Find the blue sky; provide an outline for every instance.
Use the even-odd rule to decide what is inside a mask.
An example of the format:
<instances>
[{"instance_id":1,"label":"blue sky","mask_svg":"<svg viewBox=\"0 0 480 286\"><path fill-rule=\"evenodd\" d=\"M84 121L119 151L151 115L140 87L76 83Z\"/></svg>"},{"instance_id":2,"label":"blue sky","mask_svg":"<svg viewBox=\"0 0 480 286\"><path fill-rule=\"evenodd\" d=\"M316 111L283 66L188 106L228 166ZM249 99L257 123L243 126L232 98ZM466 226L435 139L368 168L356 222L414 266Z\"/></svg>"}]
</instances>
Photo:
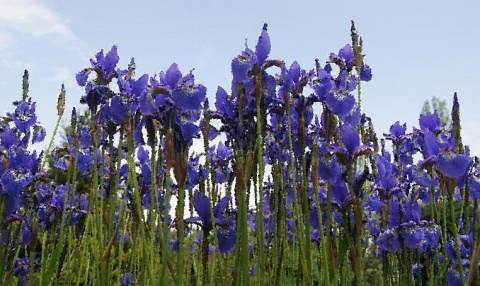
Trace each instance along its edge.
<instances>
[{"instance_id":1,"label":"blue sky","mask_svg":"<svg viewBox=\"0 0 480 286\"><path fill-rule=\"evenodd\" d=\"M152 74L168 68L175 61L184 73L194 68L197 81L207 86L209 96L213 98L218 85L230 88L230 60L243 49L245 38L253 48L264 22L268 22L272 48L270 57L283 59L289 64L296 59L305 70L313 69L315 57L323 63L331 52L336 52L350 40L350 20L354 20L363 39L367 62L373 70L374 79L363 87L363 111L372 117L377 130L383 133L394 121L406 122L408 126L417 125L419 112L425 99L435 96L446 99L450 106L453 93L458 92L460 101L464 140L476 154L480 154L480 59L479 52L480 5L473 1L250 1L110 1L0 0L0 88L3 103L0 112L12 110L10 102L21 97L21 77L25 68L30 70L30 92L37 104L39 119L51 134L56 118L56 101L62 82L66 85L68 109L78 105L82 90L76 86L74 74L89 64L88 59L101 49L109 50L112 44L118 45L121 66L125 68L131 57L135 57L138 74L147 73Z\"/></svg>"}]
</instances>

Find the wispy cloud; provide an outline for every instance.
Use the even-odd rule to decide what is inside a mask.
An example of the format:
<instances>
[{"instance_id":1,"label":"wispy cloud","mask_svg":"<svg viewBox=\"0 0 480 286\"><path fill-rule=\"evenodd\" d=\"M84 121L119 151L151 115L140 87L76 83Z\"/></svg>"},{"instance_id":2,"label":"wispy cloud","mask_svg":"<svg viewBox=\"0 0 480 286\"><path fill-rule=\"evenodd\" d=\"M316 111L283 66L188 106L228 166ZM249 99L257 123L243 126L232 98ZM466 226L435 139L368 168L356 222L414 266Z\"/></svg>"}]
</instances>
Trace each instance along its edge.
<instances>
[{"instance_id":1,"label":"wispy cloud","mask_svg":"<svg viewBox=\"0 0 480 286\"><path fill-rule=\"evenodd\" d=\"M77 38L69 25L67 20L39 1L33 0L0 0L0 50L3 59L0 62L3 67L12 68L32 66L32 63L21 62L15 55L15 44L20 37L46 38L47 40L62 44L81 55L83 46Z\"/></svg>"},{"instance_id":2,"label":"wispy cloud","mask_svg":"<svg viewBox=\"0 0 480 286\"><path fill-rule=\"evenodd\" d=\"M4 0L0 2L0 21L12 31L20 31L37 37L41 37L47 35L56 35L64 38L71 39L75 38L72 31L65 20L46 7L41 4L37 1L31 0Z\"/></svg>"}]
</instances>

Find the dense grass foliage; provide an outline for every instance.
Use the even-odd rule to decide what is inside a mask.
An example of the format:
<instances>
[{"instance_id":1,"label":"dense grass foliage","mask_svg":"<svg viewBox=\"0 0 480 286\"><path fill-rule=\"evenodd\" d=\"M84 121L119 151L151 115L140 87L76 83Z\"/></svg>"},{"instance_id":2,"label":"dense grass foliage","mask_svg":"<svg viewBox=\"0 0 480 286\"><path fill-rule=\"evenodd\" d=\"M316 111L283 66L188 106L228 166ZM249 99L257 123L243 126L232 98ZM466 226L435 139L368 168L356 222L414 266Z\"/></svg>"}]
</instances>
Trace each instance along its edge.
<instances>
[{"instance_id":1,"label":"dense grass foliage","mask_svg":"<svg viewBox=\"0 0 480 286\"><path fill-rule=\"evenodd\" d=\"M372 72L363 55L362 42L352 22L351 42L328 56L326 63L316 60L311 69L304 69L298 64L270 58L271 42L265 24L253 50L248 45L231 61L232 83L230 88L217 87L213 105L209 103L206 86L197 83L192 72L182 73L176 64L154 76L136 75L134 59L125 69L118 67L119 58L116 46L96 54L88 66L76 75L77 83L86 89L81 101L87 108L81 116L73 108L64 143L56 146L49 142L46 152L32 151L31 145L45 140L45 129L38 124L34 102L28 91L28 71L24 75L22 97L0 121L0 285L365 285L372 282L381 285L453 285L474 284L478 282L480 177L478 161L462 143L459 101L455 93L449 126L443 125L437 112L420 115L419 125L408 132L406 125L396 121L384 136L376 135L372 119L361 111L361 85L372 79ZM57 105L58 119L52 139L64 114L66 91L62 88Z\"/></svg>"}]
</instances>

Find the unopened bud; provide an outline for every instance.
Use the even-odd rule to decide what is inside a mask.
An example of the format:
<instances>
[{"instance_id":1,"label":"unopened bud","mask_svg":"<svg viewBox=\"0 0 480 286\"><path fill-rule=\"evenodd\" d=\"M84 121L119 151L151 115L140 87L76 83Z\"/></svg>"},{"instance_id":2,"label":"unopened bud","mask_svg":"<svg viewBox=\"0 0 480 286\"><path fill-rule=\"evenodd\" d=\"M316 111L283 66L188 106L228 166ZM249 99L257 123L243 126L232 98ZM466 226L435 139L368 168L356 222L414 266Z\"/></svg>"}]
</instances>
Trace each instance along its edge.
<instances>
[{"instance_id":1,"label":"unopened bud","mask_svg":"<svg viewBox=\"0 0 480 286\"><path fill-rule=\"evenodd\" d=\"M28 70L26 70L24 71L23 80L22 88L23 94L22 99L25 100L28 98L29 84L29 75Z\"/></svg>"},{"instance_id":2,"label":"unopened bud","mask_svg":"<svg viewBox=\"0 0 480 286\"><path fill-rule=\"evenodd\" d=\"M64 113L65 107L66 95L66 91L64 85L65 84L62 84L61 89L61 91L58 97L57 104L57 113L59 117L62 117Z\"/></svg>"}]
</instances>

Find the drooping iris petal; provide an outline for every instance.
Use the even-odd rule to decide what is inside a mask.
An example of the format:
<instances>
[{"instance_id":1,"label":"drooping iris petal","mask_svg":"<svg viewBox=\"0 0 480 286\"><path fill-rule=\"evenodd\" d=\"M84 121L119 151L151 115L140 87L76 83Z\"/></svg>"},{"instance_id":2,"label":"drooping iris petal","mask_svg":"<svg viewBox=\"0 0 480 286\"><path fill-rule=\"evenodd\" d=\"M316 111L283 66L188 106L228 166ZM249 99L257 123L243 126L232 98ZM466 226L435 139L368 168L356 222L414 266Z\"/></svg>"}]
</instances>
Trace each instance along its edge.
<instances>
[{"instance_id":1,"label":"drooping iris petal","mask_svg":"<svg viewBox=\"0 0 480 286\"><path fill-rule=\"evenodd\" d=\"M25 187L33 181L33 177L32 177L30 172L26 173L21 173L15 170L10 170L5 172L1 178L1 182L2 188L10 197L19 197Z\"/></svg>"},{"instance_id":2,"label":"drooping iris petal","mask_svg":"<svg viewBox=\"0 0 480 286\"><path fill-rule=\"evenodd\" d=\"M352 126L356 126L360 123L361 117L362 116L360 111L361 110L356 107L349 112L341 117L343 122L351 124Z\"/></svg>"},{"instance_id":3,"label":"drooping iris petal","mask_svg":"<svg viewBox=\"0 0 480 286\"><path fill-rule=\"evenodd\" d=\"M317 82L313 84L313 88L317 96L319 101L323 102L332 89L333 87L333 79L332 81L331 76L326 70L323 69L319 69L318 74L318 80Z\"/></svg>"},{"instance_id":4,"label":"drooping iris petal","mask_svg":"<svg viewBox=\"0 0 480 286\"><path fill-rule=\"evenodd\" d=\"M403 225L402 226L403 230L402 228L401 234L404 242L406 246L412 249L416 249L419 243L422 241L423 237L423 230L417 226L412 222L411 222Z\"/></svg>"},{"instance_id":5,"label":"drooping iris petal","mask_svg":"<svg viewBox=\"0 0 480 286\"><path fill-rule=\"evenodd\" d=\"M438 185L438 178L434 177L431 177L430 174L426 173L427 172L423 172L421 173L415 173L413 174L414 178L415 181L420 185L424 187L434 187Z\"/></svg>"},{"instance_id":6,"label":"drooping iris petal","mask_svg":"<svg viewBox=\"0 0 480 286\"><path fill-rule=\"evenodd\" d=\"M319 174L322 179L330 181L333 181L337 179L341 172L338 162L335 158L329 160L325 159L320 160L319 165Z\"/></svg>"},{"instance_id":7,"label":"drooping iris petal","mask_svg":"<svg viewBox=\"0 0 480 286\"><path fill-rule=\"evenodd\" d=\"M224 118L229 119L234 119L236 115L234 103L233 102L229 100L227 92L221 87L218 87L217 91L216 96L215 106L218 112L221 113Z\"/></svg>"},{"instance_id":8,"label":"drooping iris petal","mask_svg":"<svg viewBox=\"0 0 480 286\"><path fill-rule=\"evenodd\" d=\"M191 122L185 122L180 125L182 131L182 135L184 142L189 142L199 134L200 128L195 124Z\"/></svg>"},{"instance_id":9,"label":"drooping iris petal","mask_svg":"<svg viewBox=\"0 0 480 286\"><path fill-rule=\"evenodd\" d=\"M14 133L8 126L2 131L4 132L0 132L0 144L7 149L8 149L12 146L15 146L20 144L20 140L17 137L16 133Z\"/></svg>"},{"instance_id":10,"label":"drooping iris petal","mask_svg":"<svg viewBox=\"0 0 480 286\"><path fill-rule=\"evenodd\" d=\"M82 97L81 102L82 103L86 103L89 107L91 110L96 111L98 106L99 105L105 103L106 99L107 99L107 95L110 91L110 89L106 86L97 86L88 91L88 92L86 96Z\"/></svg>"},{"instance_id":11,"label":"drooping iris petal","mask_svg":"<svg viewBox=\"0 0 480 286\"><path fill-rule=\"evenodd\" d=\"M436 248L438 245L440 239L441 231L440 227L438 225L435 225L424 228L424 236L423 247L427 247Z\"/></svg>"},{"instance_id":12,"label":"drooping iris petal","mask_svg":"<svg viewBox=\"0 0 480 286\"><path fill-rule=\"evenodd\" d=\"M255 51L259 66L262 66L270 53L271 47L270 39L267 30L267 24L265 24L262 30L261 36L259 38L256 47L256 51Z\"/></svg>"},{"instance_id":13,"label":"drooping iris petal","mask_svg":"<svg viewBox=\"0 0 480 286\"><path fill-rule=\"evenodd\" d=\"M233 249L236 239L236 232L234 228L229 226L226 230L219 227L217 231L217 235L219 251L221 253L225 253Z\"/></svg>"},{"instance_id":14,"label":"drooping iris petal","mask_svg":"<svg viewBox=\"0 0 480 286\"><path fill-rule=\"evenodd\" d=\"M464 155L456 154L452 152L443 152L438 156L436 161L438 169L446 176L452 178L460 178L466 174L473 161L471 157Z\"/></svg>"},{"instance_id":15,"label":"drooping iris petal","mask_svg":"<svg viewBox=\"0 0 480 286\"><path fill-rule=\"evenodd\" d=\"M206 96L206 87L202 85L192 86L187 86L182 84L176 86L172 93L172 97L177 107L181 110L199 110Z\"/></svg>"},{"instance_id":16,"label":"drooping iris petal","mask_svg":"<svg viewBox=\"0 0 480 286\"><path fill-rule=\"evenodd\" d=\"M349 124L344 124L342 128L342 141L349 154L353 154L356 147L357 148L360 144L360 138L356 128L355 128Z\"/></svg>"},{"instance_id":17,"label":"drooping iris petal","mask_svg":"<svg viewBox=\"0 0 480 286\"><path fill-rule=\"evenodd\" d=\"M379 198L379 196L370 196L368 200L365 204L369 210L373 211L374 212L380 213L385 205L386 205L384 201Z\"/></svg>"},{"instance_id":18,"label":"drooping iris petal","mask_svg":"<svg viewBox=\"0 0 480 286\"><path fill-rule=\"evenodd\" d=\"M480 199L480 182L474 178L472 176L469 180L470 189L469 190L470 197L473 199Z\"/></svg>"},{"instance_id":19,"label":"drooping iris petal","mask_svg":"<svg viewBox=\"0 0 480 286\"><path fill-rule=\"evenodd\" d=\"M32 143L36 143L41 142L45 139L46 135L46 129L40 126L34 126L34 130L32 139Z\"/></svg>"},{"instance_id":20,"label":"drooping iris petal","mask_svg":"<svg viewBox=\"0 0 480 286\"><path fill-rule=\"evenodd\" d=\"M233 151L222 142L221 141L218 145L217 150L217 157L223 162L227 162L233 155Z\"/></svg>"},{"instance_id":21,"label":"drooping iris petal","mask_svg":"<svg viewBox=\"0 0 480 286\"><path fill-rule=\"evenodd\" d=\"M447 285L450 286L462 286L462 284L459 272L458 271L451 268L450 268L447 273Z\"/></svg>"},{"instance_id":22,"label":"drooping iris petal","mask_svg":"<svg viewBox=\"0 0 480 286\"><path fill-rule=\"evenodd\" d=\"M360 79L367 82L371 80L372 78L372 71L370 67L368 65L364 64L365 65L362 65L360 73Z\"/></svg>"},{"instance_id":23,"label":"drooping iris petal","mask_svg":"<svg viewBox=\"0 0 480 286\"><path fill-rule=\"evenodd\" d=\"M351 95L350 94L341 96L337 96L333 94L330 93L326 95L326 103L328 108L335 114L340 116L343 115L347 114L353 108L355 104L355 98Z\"/></svg>"},{"instance_id":24,"label":"drooping iris petal","mask_svg":"<svg viewBox=\"0 0 480 286\"><path fill-rule=\"evenodd\" d=\"M356 76L354 75L350 75L347 86L347 91L350 92L354 91L356 89L358 82L358 80Z\"/></svg>"},{"instance_id":25,"label":"drooping iris petal","mask_svg":"<svg viewBox=\"0 0 480 286\"><path fill-rule=\"evenodd\" d=\"M401 250L401 245L399 241L397 232L395 230L391 229L387 229L379 235L377 242L379 247L384 251L389 252L400 252Z\"/></svg>"},{"instance_id":26,"label":"drooping iris petal","mask_svg":"<svg viewBox=\"0 0 480 286\"><path fill-rule=\"evenodd\" d=\"M76 80L78 85L81 86L85 86L87 82L89 74L90 74L91 70L89 69L84 69L76 74Z\"/></svg>"}]
</instances>

